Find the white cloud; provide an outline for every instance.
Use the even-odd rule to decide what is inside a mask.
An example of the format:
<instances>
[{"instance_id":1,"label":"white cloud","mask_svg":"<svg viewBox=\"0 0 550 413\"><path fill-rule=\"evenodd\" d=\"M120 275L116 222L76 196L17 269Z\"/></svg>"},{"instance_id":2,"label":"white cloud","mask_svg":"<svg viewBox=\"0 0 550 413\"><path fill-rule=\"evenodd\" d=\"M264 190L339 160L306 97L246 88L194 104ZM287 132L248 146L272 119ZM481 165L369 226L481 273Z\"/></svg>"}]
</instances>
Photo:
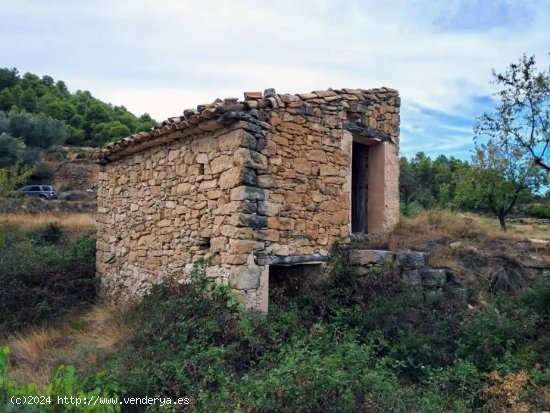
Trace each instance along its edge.
<instances>
[{"instance_id":1,"label":"white cloud","mask_svg":"<svg viewBox=\"0 0 550 413\"><path fill-rule=\"evenodd\" d=\"M451 0L441 3L424 0L378 2L374 0L302 1L205 0L198 2L188 0L90 1L74 6L74 2L25 0L15 3L0 0L5 16L0 36L11 41L0 44L4 64L66 80L71 89L85 89L114 104L121 104L138 113L148 112L158 119L181 113L182 109L211 101L216 97L241 96L243 91L274 87L281 92L300 92L326 88L390 86L399 90L405 104L412 106L403 112L404 146L410 136L420 140L423 134L442 150L452 148L441 140L434 141L433 123L454 122L431 116L417 116L413 106L430 108L444 114L473 118L481 108L475 98L491 94L490 73L493 67L502 70L524 52L537 55L540 67L548 65L550 3L546 0L536 0L528 2ZM461 124L457 130L446 132L466 134L467 126Z\"/></svg>"}]
</instances>

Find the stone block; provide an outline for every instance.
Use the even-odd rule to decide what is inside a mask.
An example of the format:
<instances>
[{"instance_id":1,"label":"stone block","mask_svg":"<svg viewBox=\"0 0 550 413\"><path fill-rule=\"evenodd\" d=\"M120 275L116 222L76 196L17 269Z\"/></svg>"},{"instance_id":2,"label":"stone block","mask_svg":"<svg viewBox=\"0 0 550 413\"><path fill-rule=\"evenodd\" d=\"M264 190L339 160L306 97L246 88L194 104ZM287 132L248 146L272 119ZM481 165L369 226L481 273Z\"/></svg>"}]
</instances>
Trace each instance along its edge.
<instances>
[{"instance_id":1,"label":"stone block","mask_svg":"<svg viewBox=\"0 0 550 413\"><path fill-rule=\"evenodd\" d=\"M279 231L278 231L274 229L258 229L253 231L253 235L254 239L266 241L270 241L275 242L279 240L280 236Z\"/></svg>"},{"instance_id":2,"label":"stone block","mask_svg":"<svg viewBox=\"0 0 550 413\"><path fill-rule=\"evenodd\" d=\"M279 217L268 217L268 227L273 229L282 230L294 230L295 224L295 220L291 218Z\"/></svg>"},{"instance_id":3,"label":"stone block","mask_svg":"<svg viewBox=\"0 0 550 413\"><path fill-rule=\"evenodd\" d=\"M311 164L310 162L302 158L295 158L293 161L293 167L296 172L301 173L307 175L311 174L311 168L312 170Z\"/></svg>"},{"instance_id":4,"label":"stone block","mask_svg":"<svg viewBox=\"0 0 550 413\"><path fill-rule=\"evenodd\" d=\"M234 288L240 290L253 290L259 288L260 284L261 272L260 268L238 268L231 271L230 278L230 285Z\"/></svg>"},{"instance_id":5,"label":"stone block","mask_svg":"<svg viewBox=\"0 0 550 413\"><path fill-rule=\"evenodd\" d=\"M274 176L270 174L265 174L267 175L261 175L257 176L257 183L258 187L262 188L269 189L277 187L277 180Z\"/></svg>"},{"instance_id":6,"label":"stone block","mask_svg":"<svg viewBox=\"0 0 550 413\"><path fill-rule=\"evenodd\" d=\"M421 273L421 282L422 286L427 287L439 287L444 286L447 282L447 270L441 269L424 268L420 271Z\"/></svg>"},{"instance_id":7,"label":"stone block","mask_svg":"<svg viewBox=\"0 0 550 413\"><path fill-rule=\"evenodd\" d=\"M236 265L242 265L247 263L248 254L236 255L230 255L222 254L221 261L223 264Z\"/></svg>"},{"instance_id":8,"label":"stone block","mask_svg":"<svg viewBox=\"0 0 550 413\"><path fill-rule=\"evenodd\" d=\"M223 252L225 249L226 244L227 246L228 239L225 237L215 237L210 239L210 252Z\"/></svg>"},{"instance_id":9,"label":"stone block","mask_svg":"<svg viewBox=\"0 0 550 413\"><path fill-rule=\"evenodd\" d=\"M405 251L401 251L396 254L395 259L395 266L407 269L411 269L422 268L426 266L428 261L429 254L424 252Z\"/></svg>"},{"instance_id":10,"label":"stone block","mask_svg":"<svg viewBox=\"0 0 550 413\"><path fill-rule=\"evenodd\" d=\"M256 149L257 142L255 137L243 129L237 129L221 135L217 137L219 148L222 151L235 150L236 148L243 147L251 149Z\"/></svg>"},{"instance_id":11,"label":"stone block","mask_svg":"<svg viewBox=\"0 0 550 413\"><path fill-rule=\"evenodd\" d=\"M331 165L326 164L322 164L320 165L319 166L319 174L322 176L335 176L339 175L339 169Z\"/></svg>"},{"instance_id":12,"label":"stone block","mask_svg":"<svg viewBox=\"0 0 550 413\"><path fill-rule=\"evenodd\" d=\"M267 226L267 217L255 214L235 213L228 218L228 224L237 227L246 227L255 229L266 228Z\"/></svg>"},{"instance_id":13,"label":"stone block","mask_svg":"<svg viewBox=\"0 0 550 413\"><path fill-rule=\"evenodd\" d=\"M229 250L231 254L248 254L254 251L260 250L264 247L264 243L259 241L243 239L231 239L229 242L230 248Z\"/></svg>"},{"instance_id":14,"label":"stone block","mask_svg":"<svg viewBox=\"0 0 550 413\"><path fill-rule=\"evenodd\" d=\"M318 149L308 150L306 157L308 160L313 161L323 162L327 162L327 159L326 152Z\"/></svg>"},{"instance_id":15,"label":"stone block","mask_svg":"<svg viewBox=\"0 0 550 413\"><path fill-rule=\"evenodd\" d=\"M221 155L214 159L210 162L210 169L212 174L217 174L227 170L233 167L233 158L227 155Z\"/></svg>"},{"instance_id":16,"label":"stone block","mask_svg":"<svg viewBox=\"0 0 550 413\"><path fill-rule=\"evenodd\" d=\"M266 197L266 193L264 189L246 186L241 186L231 189L230 196L231 200L256 200L263 201Z\"/></svg>"},{"instance_id":17,"label":"stone block","mask_svg":"<svg viewBox=\"0 0 550 413\"><path fill-rule=\"evenodd\" d=\"M267 157L259 152L245 148L238 148L234 153L233 160L236 165L241 165L253 169L267 169Z\"/></svg>"},{"instance_id":18,"label":"stone block","mask_svg":"<svg viewBox=\"0 0 550 413\"><path fill-rule=\"evenodd\" d=\"M221 234L229 238L247 239L251 239L253 235L253 231L252 228L239 227L235 227L230 225L223 225L220 229Z\"/></svg>"},{"instance_id":19,"label":"stone block","mask_svg":"<svg viewBox=\"0 0 550 413\"><path fill-rule=\"evenodd\" d=\"M351 263L361 265L376 264L383 265L387 263L391 263L393 259L393 254L391 251L381 250L349 250L349 259Z\"/></svg>"},{"instance_id":20,"label":"stone block","mask_svg":"<svg viewBox=\"0 0 550 413\"><path fill-rule=\"evenodd\" d=\"M221 174L218 183L219 189L227 189L232 188L243 185L248 186L257 186L257 179L255 171L249 168L245 168L238 166L236 166L228 170L227 170Z\"/></svg>"},{"instance_id":21,"label":"stone block","mask_svg":"<svg viewBox=\"0 0 550 413\"><path fill-rule=\"evenodd\" d=\"M258 205L258 214L266 216L275 216L279 213L281 206L280 204L272 202L266 201L265 202L259 201L257 205Z\"/></svg>"}]
</instances>

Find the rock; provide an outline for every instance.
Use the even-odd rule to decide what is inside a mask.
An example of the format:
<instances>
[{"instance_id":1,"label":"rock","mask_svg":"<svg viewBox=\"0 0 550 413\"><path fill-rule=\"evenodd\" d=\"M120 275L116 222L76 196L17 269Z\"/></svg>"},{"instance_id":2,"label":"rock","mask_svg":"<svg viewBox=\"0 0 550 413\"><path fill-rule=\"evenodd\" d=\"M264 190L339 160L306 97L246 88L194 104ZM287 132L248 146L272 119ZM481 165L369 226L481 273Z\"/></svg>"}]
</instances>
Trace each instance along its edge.
<instances>
[{"instance_id":1,"label":"rock","mask_svg":"<svg viewBox=\"0 0 550 413\"><path fill-rule=\"evenodd\" d=\"M447 271L444 269L439 269L423 268L421 271L421 285L425 287L440 287L446 284L447 280Z\"/></svg>"},{"instance_id":2,"label":"rock","mask_svg":"<svg viewBox=\"0 0 550 413\"><path fill-rule=\"evenodd\" d=\"M240 269L240 268L235 271L232 271L230 276L229 281L232 287L241 290L253 290L257 289L260 285L260 278L262 273L259 268L254 268Z\"/></svg>"},{"instance_id":3,"label":"rock","mask_svg":"<svg viewBox=\"0 0 550 413\"><path fill-rule=\"evenodd\" d=\"M238 148L234 153L233 160L236 165L241 165L253 169L267 169L267 160L266 156L258 152L245 148Z\"/></svg>"},{"instance_id":4,"label":"rock","mask_svg":"<svg viewBox=\"0 0 550 413\"><path fill-rule=\"evenodd\" d=\"M268 217L268 227L273 229L282 230L293 230L295 226L295 220L291 218L277 217Z\"/></svg>"},{"instance_id":5,"label":"rock","mask_svg":"<svg viewBox=\"0 0 550 413\"><path fill-rule=\"evenodd\" d=\"M261 242L252 240L231 239L229 242L230 247L228 251L232 254L247 254L251 252L263 249L265 243Z\"/></svg>"},{"instance_id":6,"label":"rock","mask_svg":"<svg viewBox=\"0 0 550 413\"><path fill-rule=\"evenodd\" d=\"M267 88L269 89L265 89L263 94L264 98L268 97L272 97L276 96L276 92L274 88Z\"/></svg>"},{"instance_id":7,"label":"rock","mask_svg":"<svg viewBox=\"0 0 550 413\"><path fill-rule=\"evenodd\" d=\"M264 190L259 188L244 186L240 186L232 189L231 190L230 200L265 200L266 195Z\"/></svg>"},{"instance_id":8,"label":"rock","mask_svg":"<svg viewBox=\"0 0 550 413\"><path fill-rule=\"evenodd\" d=\"M391 251L379 250L349 250L349 259L351 263L360 265L371 264L378 264L382 265L393 262L393 254Z\"/></svg>"},{"instance_id":9,"label":"rock","mask_svg":"<svg viewBox=\"0 0 550 413\"><path fill-rule=\"evenodd\" d=\"M426 266L428 261L428 254L424 252L403 251L396 253L394 265L397 267L401 267L407 269L411 269L422 268Z\"/></svg>"},{"instance_id":10,"label":"rock","mask_svg":"<svg viewBox=\"0 0 550 413\"><path fill-rule=\"evenodd\" d=\"M545 269L550 268L550 261L547 261L539 257L532 255L527 256L529 257L523 258L521 259L521 263L525 266L530 268Z\"/></svg>"},{"instance_id":11,"label":"rock","mask_svg":"<svg viewBox=\"0 0 550 413\"><path fill-rule=\"evenodd\" d=\"M413 270L408 270L403 273L403 281L407 284L413 286L421 286L422 284L422 280L420 271L417 269L411 269Z\"/></svg>"},{"instance_id":12,"label":"rock","mask_svg":"<svg viewBox=\"0 0 550 413\"><path fill-rule=\"evenodd\" d=\"M212 174L217 174L227 170L233 167L233 158L227 155L222 155L210 161L210 169Z\"/></svg>"},{"instance_id":13,"label":"rock","mask_svg":"<svg viewBox=\"0 0 550 413\"><path fill-rule=\"evenodd\" d=\"M339 170L333 166L331 165L326 165L324 164L319 166L319 172L321 176L330 176L339 175Z\"/></svg>"},{"instance_id":14,"label":"rock","mask_svg":"<svg viewBox=\"0 0 550 413\"><path fill-rule=\"evenodd\" d=\"M259 229L253 231L253 235L254 239L266 241L271 241L275 242L279 240L280 235L279 231L278 231L274 229Z\"/></svg>"}]
</instances>

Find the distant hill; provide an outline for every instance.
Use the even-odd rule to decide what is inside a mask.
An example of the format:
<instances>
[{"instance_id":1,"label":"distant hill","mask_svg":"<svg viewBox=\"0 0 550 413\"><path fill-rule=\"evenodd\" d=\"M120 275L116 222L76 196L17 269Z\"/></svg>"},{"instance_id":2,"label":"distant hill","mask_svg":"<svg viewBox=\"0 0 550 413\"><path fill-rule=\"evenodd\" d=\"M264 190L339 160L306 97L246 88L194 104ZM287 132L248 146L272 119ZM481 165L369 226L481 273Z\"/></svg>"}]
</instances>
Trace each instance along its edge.
<instances>
[{"instance_id":1,"label":"distant hill","mask_svg":"<svg viewBox=\"0 0 550 413\"><path fill-rule=\"evenodd\" d=\"M8 138L19 139L28 147L47 148L54 145L64 145L98 147L133 133L149 129L156 123L147 113L137 117L122 106L114 106L93 97L89 91L77 91L71 94L63 80L56 81L50 76L38 76L29 72L21 76L16 68L2 68L0 72L0 135L5 134L3 141ZM17 142L9 141L0 146L14 146Z\"/></svg>"}]
</instances>

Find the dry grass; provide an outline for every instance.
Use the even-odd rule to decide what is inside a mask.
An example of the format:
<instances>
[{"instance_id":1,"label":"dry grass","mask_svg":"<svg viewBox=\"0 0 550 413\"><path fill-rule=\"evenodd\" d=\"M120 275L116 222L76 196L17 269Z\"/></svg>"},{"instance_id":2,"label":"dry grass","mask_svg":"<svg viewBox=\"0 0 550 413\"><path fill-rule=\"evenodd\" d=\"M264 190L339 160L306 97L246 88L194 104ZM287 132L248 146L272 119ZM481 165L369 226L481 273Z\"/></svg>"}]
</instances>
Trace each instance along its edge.
<instances>
[{"instance_id":1,"label":"dry grass","mask_svg":"<svg viewBox=\"0 0 550 413\"><path fill-rule=\"evenodd\" d=\"M496 219L469 213L459 213L443 210L430 210L424 211L414 218L402 218L389 238L388 243L392 249L420 249L432 246L433 244L446 241L450 242L462 240L477 242L501 240L514 242L521 241L527 241L531 239L550 240L550 226L535 220L523 220L519 222L510 221L506 232L502 231Z\"/></svg>"},{"instance_id":2,"label":"dry grass","mask_svg":"<svg viewBox=\"0 0 550 413\"><path fill-rule=\"evenodd\" d=\"M414 218L402 218L392 233L384 240L375 240L376 244L385 246L392 250L413 250L430 252L430 266L450 269L458 280L478 292L478 300L482 302L486 293L494 287L496 279L501 279L515 291L520 291L533 281L529 272L517 268L517 262L535 255L550 261L550 227L543 221L534 219L510 221L506 232L501 230L497 219L469 213L456 213L444 210L424 211Z\"/></svg>"},{"instance_id":3,"label":"dry grass","mask_svg":"<svg viewBox=\"0 0 550 413\"><path fill-rule=\"evenodd\" d=\"M94 307L87 312L77 317L68 318L56 326L30 330L18 335L7 338L2 344L6 344L11 350L10 361L10 377L17 382L32 382L41 388L51 379L55 371L60 364L66 364L75 365L81 371L85 371L102 360L106 353L111 351L130 333L122 317L122 309L105 303Z\"/></svg>"},{"instance_id":4,"label":"dry grass","mask_svg":"<svg viewBox=\"0 0 550 413\"><path fill-rule=\"evenodd\" d=\"M30 229L50 223L55 222L63 226L67 231L70 238L74 238L84 233L96 230L95 218L94 214L82 213L39 213L37 214L0 214L0 222L5 222L15 224L24 229Z\"/></svg>"}]
</instances>

